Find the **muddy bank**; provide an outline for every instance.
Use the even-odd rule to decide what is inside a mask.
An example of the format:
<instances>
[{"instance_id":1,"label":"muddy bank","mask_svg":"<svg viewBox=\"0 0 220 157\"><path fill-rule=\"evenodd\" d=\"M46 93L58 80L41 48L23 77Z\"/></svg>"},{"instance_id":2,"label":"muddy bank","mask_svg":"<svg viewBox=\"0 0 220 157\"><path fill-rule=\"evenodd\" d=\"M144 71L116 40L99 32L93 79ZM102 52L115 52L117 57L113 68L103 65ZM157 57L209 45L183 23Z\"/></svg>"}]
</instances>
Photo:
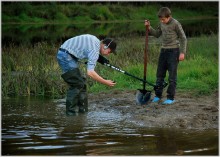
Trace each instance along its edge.
<instances>
[{"instance_id":1,"label":"muddy bank","mask_svg":"<svg viewBox=\"0 0 220 157\"><path fill-rule=\"evenodd\" d=\"M162 105L162 102L156 103L150 103L147 105L136 105L135 98L136 91L114 91L110 93L89 94L89 112L97 111L100 112L104 111L107 112L119 112L125 117L124 121L125 125L127 123L140 126L151 127L159 127L168 128L175 127L173 128L192 129L218 129L219 114L218 97L218 93L213 94L209 96L194 97L189 93L176 93L176 102L171 105ZM150 97L153 98L154 94Z\"/></svg>"}]
</instances>

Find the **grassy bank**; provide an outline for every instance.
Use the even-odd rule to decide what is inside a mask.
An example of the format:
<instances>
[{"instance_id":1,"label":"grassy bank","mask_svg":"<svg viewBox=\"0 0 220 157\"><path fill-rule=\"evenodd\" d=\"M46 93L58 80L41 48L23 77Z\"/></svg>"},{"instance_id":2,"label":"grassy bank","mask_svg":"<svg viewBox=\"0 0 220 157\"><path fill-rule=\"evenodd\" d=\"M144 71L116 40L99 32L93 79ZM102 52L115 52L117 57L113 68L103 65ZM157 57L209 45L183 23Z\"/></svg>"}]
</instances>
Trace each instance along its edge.
<instances>
[{"instance_id":1,"label":"grassy bank","mask_svg":"<svg viewBox=\"0 0 220 157\"><path fill-rule=\"evenodd\" d=\"M218 89L218 38L215 34L211 36L203 36L200 38L194 38L188 39L188 48L186 58L186 60L179 63L178 72L178 80L177 89L185 92L192 91L197 95L204 94L209 94ZM143 43L144 39L140 39L137 42L137 39L133 39L133 41L131 40L126 43L121 43L124 50L122 54L119 54L118 58L123 58L122 64L116 57L112 58L114 64L119 64L127 71L143 79L143 57L144 47ZM108 72L104 73L110 78L118 82L116 89L138 89L142 88L142 83L131 78L123 74L114 71L110 69L105 69L113 72ZM147 78L148 81L154 83L156 78L157 61L159 54L159 46L155 44L150 44L149 53L149 60ZM111 89L111 88L103 86L97 83L91 87L90 91L100 92L100 89L105 90ZM136 44L129 48L125 47L131 42L136 42ZM151 89L153 87L147 86ZM132 50L136 50L135 52Z\"/></svg>"},{"instance_id":2,"label":"grassy bank","mask_svg":"<svg viewBox=\"0 0 220 157\"><path fill-rule=\"evenodd\" d=\"M186 18L184 19L203 17L217 17L218 13L218 2L2 2L2 23L41 23L62 23L60 24L69 23L88 23L100 21L104 22L109 21L115 21L142 20L147 18L150 20L158 20L156 15L160 7L165 6L170 7L174 14L176 19Z\"/></svg>"},{"instance_id":3,"label":"grassy bank","mask_svg":"<svg viewBox=\"0 0 220 157\"><path fill-rule=\"evenodd\" d=\"M46 96L52 98L59 98L65 95L67 86L60 77L61 72L56 60L56 53L59 46L57 45L49 45L45 43L38 43L34 47L20 46L15 46L11 45L10 47L2 48L2 97L13 96L26 96L30 95L41 96ZM177 89L185 92L192 91L196 94L209 94L218 89L218 35L213 35L211 36L203 36L199 38L192 38L188 40L188 50L186 60L179 63L178 78L178 84ZM110 60L113 65L116 65L130 73L141 78L143 77L143 64L144 38L140 38L132 38L125 40L122 37L118 42L118 56L110 56ZM142 83L131 78L123 74L98 64L96 69L100 75L106 78L114 80L117 82L117 86L111 88L95 82L88 78L89 92L100 92L108 90L134 90L142 88ZM158 57L160 48L158 44L151 41L149 48L149 56L148 73L147 75L148 81L154 83ZM82 66L85 72L85 65L80 65ZM149 85L148 88L152 88Z\"/></svg>"}]
</instances>

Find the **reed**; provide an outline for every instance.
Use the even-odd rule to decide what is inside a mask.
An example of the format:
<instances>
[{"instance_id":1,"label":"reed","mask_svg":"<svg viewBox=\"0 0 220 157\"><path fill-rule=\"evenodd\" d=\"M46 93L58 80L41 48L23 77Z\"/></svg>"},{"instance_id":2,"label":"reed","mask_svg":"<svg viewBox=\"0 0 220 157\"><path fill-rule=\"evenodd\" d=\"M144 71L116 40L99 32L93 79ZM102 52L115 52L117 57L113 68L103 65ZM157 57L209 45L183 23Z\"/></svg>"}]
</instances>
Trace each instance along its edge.
<instances>
[{"instance_id":1,"label":"reed","mask_svg":"<svg viewBox=\"0 0 220 157\"><path fill-rule=\"evenodd\" d=\"M29 47L19 46L14 46L7 48L3 48L3 53L2 58L3 62L2 67L2 95L5 96L37 95L53 97L59 97L63 92L64 94L65 86L66 85L60 84L61 81L60 76L57 72L59 68L56 62L55 54L58 49L54 46L50 46L45 43L37 43L34 47L28 46ZM8 64L8 58L10 58L10 64Z\"/></svg>"},{"instance_id":2,"label":"reed","mask_svg":"<svg viewBox=\"0 0 220 157\"><path fill-rule=\"evenodd\" d=\"M15 96L28 96L32 95L37 96L41 96L53 98L60 98L64 96L66 92L67 86L59 75L61 75L61 71L56 60L56 55L59 45L52 45L42 42L33 46L16 46L12 45L9 47L2 47L2 97ZM204 36L197 38L192 38L188 40L188 50L186 60L179 63L178 74L178 79L177 90L180 90L184 92L192 91L195 95L202 94L209 94L218 89L218 35L212 35L210 36ZM109 56L110 63L117 66L126 71L143 79L143 58L145 37L136 37L127 39L122 38L118 40L118 55L113 55ZM107 79L115 80L117 84L115 87L111 88L98 83L89 78L88 79L88 88L89 92L98 92L116 90L134 90L143 88L141 82L107 67L102 66L101 64L97 64L96 71L102 76ZM157 59L158 59L160 47L155 39L151 38L149 45L149 52L147 80L152 83L154 83L156 78ZM85 71L87 66L81 65ZM152 89L151 85L146 88Z\"/></svg>"}]
</instances>

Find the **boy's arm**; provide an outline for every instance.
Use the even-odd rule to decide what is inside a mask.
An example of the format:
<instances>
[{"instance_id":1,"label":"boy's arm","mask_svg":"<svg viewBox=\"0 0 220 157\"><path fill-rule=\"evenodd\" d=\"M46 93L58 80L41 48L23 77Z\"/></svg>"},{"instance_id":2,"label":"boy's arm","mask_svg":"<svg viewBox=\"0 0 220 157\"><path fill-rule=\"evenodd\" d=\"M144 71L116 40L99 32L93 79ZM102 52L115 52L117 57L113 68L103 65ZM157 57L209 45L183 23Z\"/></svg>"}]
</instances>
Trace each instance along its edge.
<instances>
[{"instance_id":1,"label":"boy's arm","mask_svg":"<svg viewBox=\"0 0 220 157\"><path fill-rule=\"evenodd\" d=\"M145 26L149 26L149 35L152 35L158 38L159 37L161 36L162 32L160 26L160 24L155 31L155 29L152 28L154 27L151 27L150 22L149 20L145 20Z\"/></svg>"},{"instance_id":2,"label":"boy's arm","mask_svg":"<svg viewBox=\"0 0 220 157\"><path fill-rule=\"evenodd\" d=\"M180 40L180 53L182 53L186 54L187 40L186 36L180 23L179 22L176 26L176 31L178 36Z\"/></svg>"},{"instance_id":3,"label":"boy's arm","mask_svg":"<svg viewBox=\"0 0 220 157\"><path fill-rule=\"evenodd\" d=\"M151 35L157 37L157 38L161 36L162 32L160 26L160 25L156 28L158 29L154 29L154 28L150 26L149 31L149 35Z\"/></svg>"}]
</instances>

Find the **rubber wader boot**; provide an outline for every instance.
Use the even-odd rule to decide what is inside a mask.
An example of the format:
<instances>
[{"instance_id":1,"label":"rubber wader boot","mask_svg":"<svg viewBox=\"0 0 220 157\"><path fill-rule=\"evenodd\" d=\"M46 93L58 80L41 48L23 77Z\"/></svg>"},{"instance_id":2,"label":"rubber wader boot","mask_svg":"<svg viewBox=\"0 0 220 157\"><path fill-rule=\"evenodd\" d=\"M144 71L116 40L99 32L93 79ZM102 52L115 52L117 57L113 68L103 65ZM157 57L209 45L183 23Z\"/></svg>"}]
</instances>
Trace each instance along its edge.
<instances>
[{"instance_id":1,"label":"rubber wader boot","mask_svg":"<svg viewBox=\"0 0 220 157\"><path fill-rule=\"evenodd\" d=\"M67 115L71 116L76 115L75 107L78 105L80 92L83 89L84 85L84 79L82 77L80 72L78 68L76 68L74 69L69 71L61 75L61 76L68 85L70 86L67 92L66 103L66 115Z\"/></svg>"},{"instance_id":2,"label":"rubber wader boot","mask_svg":"<svg viewBox=\"0 0 220 157\"><path fill-rule=\"evenodd\" d=\"M84 76L83 80L84 78L84 86L82 90L80 91L79 98L78 107L79 105L79 113L83 113L88 112L88 99L87 88L86 83L86 79Z\"/></svg>"}]
</instances>

